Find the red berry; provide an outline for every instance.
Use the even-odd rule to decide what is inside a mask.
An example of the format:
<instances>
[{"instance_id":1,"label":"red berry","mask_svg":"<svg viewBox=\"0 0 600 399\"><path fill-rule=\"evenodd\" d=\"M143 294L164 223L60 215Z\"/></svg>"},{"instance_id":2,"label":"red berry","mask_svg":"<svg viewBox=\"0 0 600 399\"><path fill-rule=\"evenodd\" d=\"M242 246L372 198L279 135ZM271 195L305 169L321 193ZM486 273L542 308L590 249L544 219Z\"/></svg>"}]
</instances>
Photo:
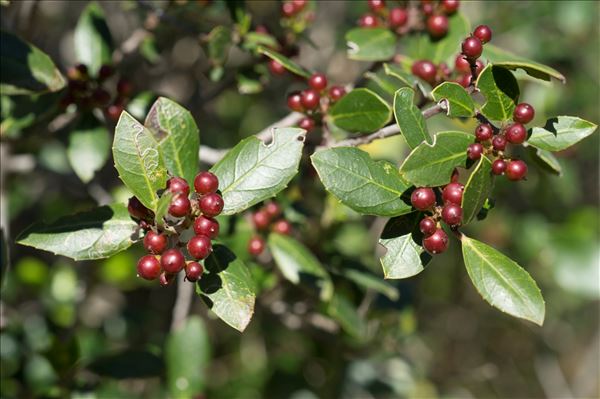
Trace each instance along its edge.
<instances>
[{"instance_id":1,"label":"red berry","mask_svg":"<svg viewBox=\"0 0 600 399\"><path fill-rule=\"evenodd\" d=\"M472 76L470 73L468 74L461 75L457 81L457 83L458 83L465 88L468 88L471 84L472 80Z\"/></svg>"},{"instance_id":2,"label":"red berry","mask_svg":"<svg viewBox=\"0 0 600 399\"><path fill-rule=\"evenodd\" d=\"M293 92L288 96L287 100L287 104L290 109L297 112L302 112L303 108L301 100L301 96L299 92Z\"/></svg>"},{"instance_id":3,"label":"red berry","mask_svg":"<svg viewBox=\"0 0 600 399\"><path fill-rule=\"evenodd\" d=\"M98 79L102 81L108 78L114 74L114 70L112 66L105 64L104 63L99 70L98 75Z\"/></svg>"},{"instance_id":4,"label":"red berry","mask_svg":"<svg viewBox=\"0 0 600 399\"><path fill-rule=\"evenodd\" d=\"M168 211L172 216L177 217L184 217L189 213L191 209L191 205L190 201L187 196L182 194L178 194L173 197L169 206Z\"/></svg>"},{"instance_id":5,"label":"red berry","mask_svg":"<svg viewBox=\"0 0 600 399\"><path fill-rule=\"evenodd\" d=\"M309 117L304 117L298 122L298 126L303 129L309 132L313 130L315 126L315 123L313 119Z\"/></svg>"},{"instance_id":6,"label":"red berry","mask_svg":"<svg viewBox=\"0 0 600 399\"><path fill-rule=\"evenodd\" d=\"M289 18L293 16L296 12L296 8L292 2L287 1L282 4L282 6L281 11L284 17Z\"/></svg>"},{"instance_id":7,"label":"red berry","mask_svg":"<svg viewBox=\"0 0 600 399\"><path fill-rule=\"evenodd\" d=\"M385 7L385 1L383 0L368 0L368 5L371 10L375 12L378 12L384 9Z\"/></svg>"},{"instance_id":8,"label":"red berry","mask_svg":"<svg viewBox=\"0 0 600 399\"><path fill-rule=\"evenodd\" d=\"M493 148L497 151L504 151L506 147L507 143L507 142L506 138L502 135L495 135L492 140L492 144Z\"/></svg>"},{"instance_id":9,"label":"red berry","mask_svg":"<svg viewBox=\"0 0 600 399\"><path fill-rule=\"evenodd\" d=\"M309 86L315 90L320 91L324 90L327 86L327 79L325 75L321 73L315 73L309 78L308 82Z\"/></svg>"},{"instance_id":10,"label":"red berry","mask_svg":"<svg viewBox=\"0 0 600 399\"><path fill-rule=\"evenodd\" d=\"M480 159L483 153L483 146L479 143L473 143L468 146L467 153L467 157L472 160L476 160Z\"/></svg>"},{"instance_id":11,"label":"red berry","mask_svg":"<svg viewBox=\"0 0 600 399\"><path fill-rule=\"evenodd\" d=\"M99 107L105 107L110 101L111 97L109 93L105 90L101 88L98 88L93 92L92 97L93 104Z\"/></svg>"},{"instance_id":12,"label":"red berry","mask_svg":"<svg viewBox=\"0 0 600 399\"><path fill-rule=\"evenodd\" d=\"M187 244L188 253L195 259L205 259L212 251L212 247L210 238L202 235L192 237Z\"/></svg>"},{"instance_id":13,"label":"red berry","mask_svg":"<svg viewBox=\"0 0 600 399\"><path fill-rule=\"evenodd\" d=\"M130 215L136 219L144 219L148 218L152 216L152 212L147 208L134 196L134 197L129 198L128 203L128 211Z\"/></svg>"},{"instance_id":14,"label":"red berry","mask_svg":"<svg viewBox=\"0 0 600 399\"><path fill-rule=\"evenodd\" d=\"M286 220L282 219L278 221L273 225L272 230L276 233L284 235L289 235L291 232L292 227L290 223Z\"/></svg>"},{"instance_id":15,"label":"red berry","mask_svg":"<svg viewBox=\"0 0 600 399\"><path fill-rule=\"evenodd\" d=\"M213 217L219 215L224 207L224 203L222 197L218 194L214 193L210 193L205 195L200 199L199 204L201 212L206 216Z\"/></svg>"},{"instance_id":16,"label":"red berry","mask_svg":"<svg viewBox=\"0 0 600 399\"><path fill-rule=\"evenodd\" d=\"M320 102L320 97L319 93L315 90L311 89L307 89L301 92L301 101L304 108L308 110L311 110L316 109Z\"/></svg>"},{"instance_id":17,"label":"red berry","mask_svg":"<svg viewBox=\"0 0 600 399\"><path fill-rule=\"evenodd\" d=\"M294 7L296 13L298 13L302 11L306 5L307 4L307 0L292 0L292 3Z\"/></svg>"},{"instance_id":18,"label":"red berry","mask_svg":"<svg viewBox=\"0 0 600 399\"><path fill-rule=\"evenodd\" d=\"M475 28L473 32L473 36L474 36L480 40L482 44L484 44L492 40L492 31L490 27L486 25L480 25Z\"/></svg>"},{"instance_id":19,"label":"red berry","mask_svg":"<svg viewBox=\"0 0 600 399\"><path fill-rule=\"evenodd\" d=\"M442 210L442 218L444 222L451 226L455 226L460 224L462 220L462 209L459 205L452 203L447 203Z\"/></svg>"},{"instance_id":20,"label":"red berry","mask_svg":"<svg viewBox=\"0 0 600 399\"><path fill-rule=\"evenodd\" d=\"M182 194L188 196L190 192L190 188L186 180L180 177L171 177L167 182L167 187L168 191L174 194Z\"/></svg>"},{"instance_id":21,"label":"red berry","mask_svg":"<svg viewBox=\"0 0 600 399\"><path fill-rule=\"evenodd\" d=\"M530 104L526 103L519 103L515 108L513 114L513 120L522 124L526 124L532 121L535 115L535 110Z\"/></svg>"},{"instance_id":22,"label":"red berry","mask_svg":"<svg viewBox=\"0 0 600 399\"><path fill-rule=\"evenodd\" d=\"M431 61L425 60L420 60L413 63L411 70L414 75L417 76L431 84L434 84L436 79L436 73L437 73L435 65Z\"/></svg>"},{"instance_id":23,"label":"red berry","mask_svg":"<svg viewBox=\"0 0 600 399\"><path fill-rule=\"evenodd\" d=\"M193 261L187 263L185 267L186 279L191 282L195 282L200 279L202 274L203 274L204 269L203 267L200 263Z\"/></svg>"},{"instance_id":24,"label":"red berry","mask_svg":"<svg viewBox=\"0 0 600 399\"><path fill-rule=\"evenodd\" d=\"M447 250L449 243L448 237L446 233L441 229L437 229L433 234L423 239L423 246L429 253L434 254L438 254L443 252Z\"/></svg>"},{"instance_id":25,"label":"red berry","mask_svg":"<svg viewBox=\"0 0 600 399\"><path fill-rule=\"evenodd\" d=\"M460 176L460 174L457 168L454 168L454 169L451 175L451 183L458 183Z\"/></svg>"},{"instance_id":26,"label":"red berry","mask_svg":"<svg viewBox=\"0 0 600 399\"><path fill-rule=\"evenodd\" d=\"M153 280L159 277L161 270L161 266L159 260L155 256L151 255L147 255L140 258L137 264L137 272L140 277L147 280Z\"/></svg>"},{"instance_id":27,"label":"red berry","mask_svg":"<svg viewBox=\"0 0 600 399\"><path fill-rule=\"evenodd\" d=\"M122 78L118 81L117 86L117 92L118 92L120 96L125 97L129 96L132 92L133 91L133 87L132 83L128 80L124 78Z\"/></svg>"},{"instance_id":28,"label":"red berry","mask_svg":"<svg viewBox=\"0 0 600 399\"><path fill-rule=\"evenodd\" d=\"M179 249L173 248L169 249L162 254L160 261L162 268L165 272L173 274L178 273L184 267L185 263L185 259L183 253Z\"/></svg>"},{"instance_id":29,"label":"red berry","mask_svg":"<svg viewBox=\"0 0 600 399\"><path fill-rule=\"evenodd\" d=\"M480 57L482 53L483 49L482 42L477 38L472 36L465 39L462 43L461 47L462 53L467 59L474 60Z\"/></svg>"},{"instance_id":30,"label":"red berry","mask_svg":"<svg viewBox=\"0 0 600 399\"><path fill-rule=\"evenodd\" d=\"M429 2L425 3L423 3L421 4L422 8L422 11L425 16L429 16L433 14L434 9L433 4L432 4Z\"/></svg>"},{"instance_id":31,"label":"red berry","mask_svg":"<svg viewBox=\"0 0 600 399\"><path fill-rule=\"evenodd\" d=\"M427 29L430 35L434 38L440 38L446 35L448 31L448 18L444 15L433 15L427 18Z\"/></svg>"},{"instance_id":32,"label":"red berry","mask_svg":"<svg viewBox=\"0 0 600 399\"><path fill-rule=\"evenodd\" d=\"M343 87L339 86L332 86L329 90L329 97L332 102L338 101L339 100L346 94L346 90Z\"/></svg>"},{"instance_id":33,"label":"red berry","mask_svg":"<svg viewBox=\"0 0 600 399\"><path fill-rule=\"evenodd\" d=\"M167 239L166 235L157 233L151 230L146 233L143 242L144 248L149 252L153 254L160 254L166 249L167 245Z\"/></svg>"},{"instance_id":34,"label":"red berry","mask_svg":"<svg viewBox=\"0 0 600 399\"><path fill-rule=\"evenodd\" d=\"M106 110L106 117L113 121L118 121L120 117L120 116L124 109L123 105L119 104L111 104Z\"/></svg>"},{"instance_id":35,"label":"red berry","mask_svg":"<svg viewBox=\"0 0 600 399\"><path fill-rule=\"evenodd\" d=\"M264 208L265 210L271 218L275 218L281 214L281 208L279 204L275 202L268 202L265 206Z\"/></svg>"},{"instance_id":36,"label":"red berry","mask_svg":"<svg viewBox=\"0 0 600 399\"><path fill-rule=\"evenodd\" d=\"M197 217L194 221L193 228L196 235L203 235L208 237L214 239L218 236L220 227L218 221L212 218L202 215Z\"/></svg>"},{"instance_id":37,"label":"red berry","mask_svg":"<svg viewBox=\"0 0 600 399\"><path fill-rule=\"evenodd\" d=\"M248 252L253 256L257 256L259 255L264 251L265 247L265 242L262 238L258 236L253 236L250 240L248 244Z\"/></svg>"},{"instance_id":38,"label":"red berry","mask_svg":"<svg viewBox=\"0 0 600 399\"><path fill-rule=\"evenodd\" d=\"M526 176L528 168L525 162L521 160L513 160L508 163L506 169L505 173L509 180L516 181L524 179Z\"/></svg>"},{"instance_id":39,"label":"red berry","mask_svg":"<svg viewBox=\"0 0 600 399\"><path fill-rule=\"evenodd\" d=\"M496 159L492 164L492 173L495 175L502 175L505 171L507 167L507 163L502 159Z\"/></svg>"},{"instance_id":40,"label":"red berry","mask_svg":"<svg viewBox=\"0 0 600 399\"><path fill-rule=\"evenodd\" d=\"M456 56L455 61L455 71L458 73L466 74L470 74L470 64L465 58L462 54L460 54Z\"/></svg>"},{"instance_id":41,"label":"red berry","mask_svg":"<svg viewBox=\"0 0 600 399\"><path fill-rule=\"evenodd\" d=\"M268 64L269 69L273 75L283 75L286 71L285 67L277 61L275 60L270 60Z\"/></svg>"},{"instance_id":42,"label":"red berry","mask_svg":"<svg viewBox=\"0 0 600 399\"><path fill-rule=\"evenodd\" d=\"M167 286L174 280L175 274L173 274L164 272L160 274L159 278L159 282L161 286L165 287Z\"/></svg>"},{"instance_id":43,"label":"red berry","mask_svg":"<svg viewBox=\"0 0 600 399\"><path fill-rule=\"evenodd\" d=\"M442 195L443 199L445 203L451 203L461 205L462 201L464 187L462 183L453 182L446 185L443 190Z\"/></svg>"},{"instance_id":44,"label":"red berry","mask_svg":"<svg viewBox=\"0 0 600 399\"><path fill-rule=\"evenodd\" d=\"M441 6L443 11L448 14L452 14L456 12L458 9L460 4L459 0L442 0L441 2Z\"/></svg>"},{"instance_id":45,"label":"red berry","mask_svg":"<svg viewBox=\"0 0 600 399\"><path fill-rule=\"evenodd\" d=\"M378 26L379 23L375 16L369 14L365 14L360 18L358 23L360 27L368 28L372 28Z\"/></svg>"},{"instance_id":46,"label":"red berry","mask_svg":"<svg viewBox=\"0 0 600 399\"><path fill-rule=\"evenodd\" d=\"M435 233L437 229L437 225L434 219L430 217L425 217L420 221L419 226L420 231L424 234L425 238Z\"/></svg>"},{"instance_id":47,"label":"red berry","mask_svg":"<svg viewBox=\"0 0 600 399\"><path fill-rule=\"evenodd\" d=\"M252 220L254 225L257 230L262 230L266 229L269 225L271 221L271 218L267 211L263 209L257 211L252 214Z\"/></svg>"},{"instance_id":48,"label":"red berry","mask_svg":"<svg viewBox=\"0 0 600 399\"><path fill-rule=\"evenodd\" d=\"M515 144L521 144L525 141L527 137L527 133L526 129L523 124L516 122L507 127L505 133L506 140L510 143Z\"/></svg>"},{"instance_id":49,"label":"red berry","mask_svg":"<svg viewBox=\"0 0 600 399\"><path fill-rule=\"evenodd\" d=\"M389 24L390 26L395 28L398 27L405 25L408 19L408 12L403 8L396 7L391 9L388 16Z\"/></svg>"},{"instance_id":50,"label":"red berry","mask_svg":"<svg viewBox=\"0 0 600 399\"><path fill-rule=\"evenodd\" d=\"M411 195L411 202L413 206L418 210L424 211L429 209L435 205L436 199L434 191L430 188L416 188Z\"/></svg>"},{"instance_id":51,"label":"red berry","mask_svg":"<svg viewBox=\"0 0 600 399\"><path fill-rule=\"evenodd\" d=\"M84 64L78 64L76 67L77 70L82 77L87 77L88 73L88 67Z\"/></svg>"},{"instance_id":52,"label":"red berry","mask_svg":"<svg viewBox=\"0 0 600 399\"><path fill-rule=\"evenodd\" d=\"M485 67L484 63L480 60L478 59L476 62L475 76L478 77L481 72L484 68Z\"/></svg>"},{"instance_id":53,"label":"red berry","mask_svg":"<svg viewBox=\"0 0 600 399\"><path fill-rule=\"evenodd\" d=\"M213 193L217 191L219 183L217 176L212 173L207 171L199 172L195 177L194 182L194 187L196 192L203 195L204 194Z\"/></svg>"},{"instance_id":54,"label":"red berry","mask_svg":"<svg viewBox=\"0 0 600 399\"><path fill-rule=\"evenodd\" d=\"M484 123L485 124L481 124L476 128L475 132L476 140L480 142L484 142L492 138L493 136L493 130L490 124Z\"/></svg>"}]
</instances>

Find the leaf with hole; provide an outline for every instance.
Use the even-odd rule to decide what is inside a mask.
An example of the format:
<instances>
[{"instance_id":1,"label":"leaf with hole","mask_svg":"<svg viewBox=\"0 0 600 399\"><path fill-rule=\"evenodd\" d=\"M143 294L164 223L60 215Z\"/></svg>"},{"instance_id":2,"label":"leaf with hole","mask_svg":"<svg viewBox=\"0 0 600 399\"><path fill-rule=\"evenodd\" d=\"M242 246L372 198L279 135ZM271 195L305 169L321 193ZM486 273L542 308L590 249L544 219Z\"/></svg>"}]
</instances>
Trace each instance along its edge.
<instances>
[{"instance_id":1,"label":"leaf with hole","mask_svg":"<svg viewBox=\"0 0 600 399\"><path fill-rule=\"evenodd\" d=\"M597 125L593 123L577 117L569 116L559 116L547 120L544 127L535 127L531 129L531 134L527 142L530 145L542 150L551 151L561 151L577 143L590 135L597 129Z\"/></svg>"},{"instance_id":2,"label":"leaf with hole","mask_svg":"<svg viewBox=\"0 0 600 399\"><path fill-rule=\"evenodd\" d=\"M544 80L549 81L553 78L557 79L563 83L566 83L566 78L559 72L555 69L550 67L517 55L488 43L484 47L482 58L486 59L491 63L497 66L512 70L522 69L528 74L533 77Z\"/></svg>"},{"instance_id":3,"label":"leaf with hole","mask_svg":"<svg viewBox=\"0 0 600 399\"><path fill-rule=\"evenodd\" d=\"M435 88L431 93L432 97L436 102L445 101L447 105L447 115L453 117L470 117L474 115L475 109L475 103L467 91L459 84L452 82L444 82Z\"/></svg>"}]
</instances>

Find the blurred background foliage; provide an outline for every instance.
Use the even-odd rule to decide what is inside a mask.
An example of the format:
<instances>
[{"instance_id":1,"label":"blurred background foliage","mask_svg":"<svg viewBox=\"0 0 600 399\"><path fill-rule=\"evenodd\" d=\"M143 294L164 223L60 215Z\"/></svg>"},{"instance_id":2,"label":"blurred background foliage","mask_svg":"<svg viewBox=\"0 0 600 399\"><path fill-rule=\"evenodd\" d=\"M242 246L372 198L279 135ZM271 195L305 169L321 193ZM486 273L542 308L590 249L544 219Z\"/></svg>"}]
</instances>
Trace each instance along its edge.
<instances>
[{"instance_id":1,"label":"blurred background foliage","mask_svg":"<svg viewBox=\"0 0 600 399\"><path fill-rule=\"evenodd\" d=\"M484 303L473 288L464 269L456 242L415 278L389 282L400 292L398 300L345 282L335 288L357 308L359 319L347 319L342 328L299 288L289 285L261 265L249 263L260 288L256 313L248 329L241 335L213 317L196 297L184 330L168 333L176 290L148 284L135 277L135 261L142 252L137 247L104 261L76 263L12 244L11 237L35 220L48 219L89 207L107 198L126 199L110 161L89 185L85 185L69 170L64 143L42 126L11 142L15 155L35 154L35 164L7 174L5 186L10 224L8 243L12 267L2 281L0 349L1 397L150 398L185 395L197 388L206 392L202 397L277 398L379 398L598 397L600 393L599 271L598 134L559 156L564 175L559 178L531 167L527 183L516 184L497 179L495 208L484 221L469 229L471 233L520 262L538 282L547 302L546 322L542 328L504 315ZM559 69L567 78L566 85L521 79L523 100L535 105L537 123L556 115L576 115L593 122L600 121L599 3L594 1L464 1L461 8L473 25L485 23L493 27L494 44ZM226 148L286 115L285 94L302 84L288 77L272 80L260 94L240 95L235 87L224 89L209 80L207 56L194 37L165 23L155 30L155 40L123 58L119 72L132 80L137 90L171 97L192 111L199 126L203 144ZM382 222L357 215L320 192L306 194L307 187L297 185L281 195L289 219L298 223L301 239L334 271L358 265L382 275L374 249ZM27 39L49 54L63 71L74 63L72 30L86 1L9 1L2 4L1 27ZM315 21L306 33L317 46L302 42L299 60L305 66L326 72L332 82L344 83L357 80L368 64L346 60L343 35L367 9L366 2L318 1ZM102 2L115 43L123 43L144 21L146 10L133 1ZM213 25L230 21L224 4L219 1L193 13L194 1L157 2L186 24L207 32ZM280 4L273 1L248 2L254 21L276 30ZM408 151L398 137L367 146L373 157L399 162ZM225 77L246 61L246 55L233 49L226 67ZM249 234L241 232L228 242L242 254ZM432 129L447 129L452 122L440 115L428 121ZM473 131L475 124L456 122L459 128ZM7 106L3 101L3 124Z\"/></svg>"}]
</instances>

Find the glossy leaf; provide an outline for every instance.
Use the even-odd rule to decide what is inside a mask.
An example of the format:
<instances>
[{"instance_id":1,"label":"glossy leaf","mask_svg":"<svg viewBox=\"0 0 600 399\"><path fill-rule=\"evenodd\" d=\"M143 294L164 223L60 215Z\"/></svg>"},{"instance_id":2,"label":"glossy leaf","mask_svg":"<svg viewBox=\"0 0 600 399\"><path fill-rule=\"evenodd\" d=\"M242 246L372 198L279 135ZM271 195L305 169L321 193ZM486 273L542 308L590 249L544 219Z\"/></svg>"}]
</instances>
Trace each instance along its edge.
<instances>
[{"instance_id":1,"label":"glossy leaf","mask_svg":"<svg viewBox=\"0 0 600 399\"><path fill-rule=\"evenodd\" d=\"M345 332L351 336L359 339L365 336L367 329L366 321L364 319L358 312L356 306L351 303L345 296L336 293L332 298L327 307L327 311L328 315L337 321Z\"/></svg>"},{"instance_id":2,"label":"glossy leaf","mask_svg":"<svg viewBox=\"0 0 600 399\"><path fill-rule=\"evenodd\" d=\"M513 316L529 320L541 326L544 320L545 312L545 304L539 288L529 274L519 265L493 248L476 240L463 236L462 241L463 256L468 274L480 295L489 303L500 310Z\"/></svg>"},{"instance_id":3,"label":"glossy leaf","mask_svg":"<svg viewBox=\"0 0 600 399\"><path fill-rule=\"evenodd\" d=\"M297 172L302 152L305 131L297 128L278 128L273 130L273 142L267 145L255 137L250 137L240 142L232 149L210 170L219 177L219 187L224 200L223 214L228 215L241 212L255 204L274 196L279 192L284 189Z\"/></svg>"},{"instance_id":4,"label":"glossy leaf","mask_svg":"<svg viewBox=\"0 0 600 399\"><path fill-rule=\"evenodd\" d=\"M161 153L166 167L171 174L185 178L190 186L194 185L193 180L198 170L198 154L200 142L198 128L190 112L175 102L164 97L160 97L154 103L145 120L145 125L159 142L159 149Z\"/></svg>"},{"instance_id":5,"label":"glossy leaf","mask_svg":"<svg viewBox=\"0 0 600 399\"><path fill-rule=\"evenodd\" d=\"M0 47L0 62L2 66L0 70L0 94L5 95L30 94L58 91L66 85L66 81L49 56L36 47L29 43L8 32L0 31L0 40L2 44Z\"/></svg>"},{"instance_id":6,"label":"glossy leaf","mask_svg":"<svg viewBox=\"0 0 600 399\"><path fill-rule=\"evenodd\" d=\"M309 78L311 76L311 72L288 58L280 54L275 51L265 47L259 46L258 48L258 52L276 61L285 67L289 71L295 74L305 78Z\"/></svg>"},{"instance_id":7,"label":"glossy leaf","mask_svg":"<svg viewBox=\"0 0 600 399\"><path fill-rule=\"evenodd\" d=\"M353 90L336 103L329 111L328 115L329 121L338 127L349 132L359 132L364 133L373 132L383 127L390 120L391 114L391 110L388 104L379 96L370 90L363 88Z\"/></svg>"},{"instance_id":8,"label":"glossy leaf","mask_svg":"<svg viewBox=\"0 0 600 399\"><path fill-rule=\"evenodd\" d=\"M151 131L126 112L123 112L116 126L113 144L113 158L120 178L133 194L148 208L155 212L158 200L157 190L166 188L167 170L156 138Z\"/></svg>"},{"instance_id":9,"label":"glossy leaf","mask_svg":"<svg viewBox=\"0 0 600 399\"><path fill-rule=\"evenodd\" d=\"M566 82L566 78L559 72L555 69L550 67L517 55L488 43L484 47L482 58L487 59L491 64L513 70L522 69L528 74L536 78L549 81L552 77L559 80L564 83Z\"/></svg>"},{"instance_id":10,"label":"glossy leaf","mask_svg":"<svg viewBox=\"0 0 600 399\"><path fill-rule=\"evenodd\" d=\"M464 188L462 201L463 215L463 220L462 224L465 225L472 221L477 215L492 191L493 186L492 163L486 156L482 156L476 166L469 178Z\"/></svg>"},{"instance_id":11,"label":"glossy leaf","mask_svg":"<svg viewBox=\"0 0 600 399\"><path fill-rule=\"evenodd\" d=\"M534 127L528 140L528 144L540 149L548 151L561 151L577 143L590 135L597 129L597 125L588 121L576 117L568 116L559 116L548 120L544 127Z\"/></svg>"},{"instance_id":12,"label":"glossy leaf","mask_svg":"<svg viewBox=\"0 0 600 399\"><path fill-rule=\"evenodd\" d=\"M424 142L414 149L405 160L400 169L401 175L409 182L418 187L431 187L440 186L448 183L455 167L466 167L467 159L467 146L473 142L473 135L453 130L448 132L441 132L436 135L433 144Z\"/></svg>"},{"instance_id":13,"label":"glossy leaf","mask_svg":"<svg viewBox=\"0 0 600 399\"><path fill-rule=\"evenodd\" d=\"M86 65L90 74L94 76L103 64L110 64L112 55L112 39L110 31L106 23L104 13L99 4L95 2L89 3L80 16L74 33L75 53L78 62Z\"/></svg>"},{"instance_id":14,"label":"glossy leaf","mask_svg":"<svg viewBox=\"0 0 600 399\"><path fill-rule=\"evenodd\" d=\"M84 260L99 259L109 257L131 246L136 239L137 225L130 217L125 204L113 204L73 215L63 217L51 223L36 223L22 232L16 240L19 244L36 248L72 258L76 260Z\"/></svg>"},{"instance_id":15,"label":"glossy leaf","mask_svg":"<svg viewBox=\"0 0 600 399\"><path fill-rule=\"evenodd\" d=\"M385 161L377 162L371 159L368 153L359 149L350 147L338 147L317 152L310 158L326 189L339 199L342 203L360 213L381 216L392 216L410 212L412 208L400 198L409 186L401 177L394 165Z\"/></svg>"},{"instance_id":16,"label":"glossy leaf","mask_svg":"<svg viewBox=\"0 0 600 399\"><path fill-rule=\"evenodd\" d=\"M387 75L392 76L402 81L406 85L410 87L415 87L420 80L408 71L405 70L401 65L389 63L384 63L384 70Z\"/></svg>"},{"instance_id":17,"label":"glossy leaf","mask_svg":"<svg viewBox=\"0 0 600 399\"><path fill-rule=\"evenodd\" d=\"M489 119L497 121L504 121L511 120L513 112L519 97L520 91L517 81L513 74L507 69L488 64L480 74L476 83L477 87L485 97L486 101L481 110L482 114Z\"/></svg>"},{"instance_id":18,"label":"glossy leaf","mask_svg":"<svg viewBox=\"0 0 600 399\"><path fill-rule=\"evenodd\" d=\"M558 175L562 175L562 168L559 161L553 154L553 153L548 151L529 146L529 154L538 165L543 169L551 173Z\"/></svg>"},{"instance_id":19,"label":"glossy leaf","mask_svg":"<svg viewBox=\"0 0 600 399\"><path fill-rule=\"evenodd\" d=\"M343 276L349 280L364 288L383 294L391 300L397 300L400 296L398 289L388 282L384 281L378 276L366 271L362 271L354 269L343 269Z\"/></svg>"},{"instance_id":20,"label":"glossy leaf","mask_svg":"<svg viewBox=\"0 0 600 399\"><path fill-rule=\"evenodd\" d=\"M381 61L390 59L395 55L396 37L388 28L355 28L346 33L346 39L348 50L348 58L361 61Z\"/></svg>"},{"instance_id":21,"label":"glossy leaf","mask_svg":"<svg viewBox=\"0 0 600 399\"><path fill-rule=\"evenodd\" d=\"M213 246L213 253L205 260L204 265L207 272L202 276L197 285L197 293L201 295L211 310L226 323L239 331L243 331L247 326L254 312L255 298L255 289L253 279L246 265L232 252L225 246L218 244Z\"/></svg>"},{"instance_id":22,"label":"glossy leaf","mask_svg":"<svg viewBox=\"0 0 600 399\"><path fill-rule=\"evenodd\" d=\"M423 142L433 143L433 140L428 132L425 120L419 108L414 105L414 90L410 88L401 88L395 93L394 100L394 115L401 132L410 148L413 149Z\"/></svg>"},{"instance_id":23,"label":"glossy leaf","mask_svg":"<svg viewBox=\"0 0 600 399\"><path fill-rule=\"evenodd\" d=\"M475 103L472 98L465 89L459 84L452 82L444 82L435 88L431 93L432 97L436 102L445 101L447 105L447 115L453 117L470 117L474 115L475 109Z\"/></svg>"},{"instance_id":24,"label":"glossy leaf","mask_svg":"<svg viewBox=\"0 0 600 399\"><path fill-rule=\"evenodd\" d=\"M67 150L67 155L72 168L79 178L85 183L91 181L95 173L103 167L109 157L110 149L110 136L107 129L103 126L98 126L90 128L82 128L72 131L69 136L69 144Z\"/></svg>"},{"instance_id":25,"label":"glossy leaf","mask_svg":"<svg viewBox=\"0 0 600 399\"><path fill-rule=\"evenodd\" d=\"M320 291L320 298L325 301L329 300L333 293L333 286L329 275L315 256L301 243L290 237L273 233L268 237L268 245L277 266L285 278L294 284L298 284L311 282L316 283Z\"/></svg>"}]
</instances>

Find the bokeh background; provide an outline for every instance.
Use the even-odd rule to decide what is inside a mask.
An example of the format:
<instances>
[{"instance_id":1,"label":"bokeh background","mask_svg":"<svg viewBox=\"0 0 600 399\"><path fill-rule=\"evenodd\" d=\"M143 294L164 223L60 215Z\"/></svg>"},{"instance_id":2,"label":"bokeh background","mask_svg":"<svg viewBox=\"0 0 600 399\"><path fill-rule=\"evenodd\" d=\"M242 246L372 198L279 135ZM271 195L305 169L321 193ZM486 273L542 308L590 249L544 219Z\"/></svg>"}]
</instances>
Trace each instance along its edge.
<instances>
[{"instance_id":1,"label":"bokeh background","mask_svg":"<svg viewBox=\"0 0 600 399\"><path fill-rule=\"evenodd\" d=\"M482 301L469 281L455 241L448 252L435 258L423 273L409 280L392 282L401 292L397 301L347 288L365 319L369 333L361 339L352 338L322 319L318 304L305 299L303 292L282 281L269 283L257 301L256 315L243 335L211 316L200 299L195 297L191 313L204 332L198 340L205 354L205 398L528 398L594 398L600 396L599 265L599 134L558 155L564 172L560 178L532 166L527 183L513 184L498 178L495 208L486 219L468 230L523 265L540 285L547 304L546 322L541 328L498 312ZM103 261L78 263L13 244L15 234L31 223L91 207L101 200L126 198L110 161L91 185L83 185L68 167L63 140L41 128L23 137L1 139L12 146L13 156L4 160L3 219L9 221L10 270L2 279L0 336L0 397L154 398L167 396L164 365L160 359L167 343L176 289L143 283L135 277L135 262L141 252L138 247ZM574 115L600 123L600 3L595 1L463 1L461 7L473 26L484 22L494 29L494 44L558 69L567 77L566 85L521 79L522 99L536 106L536 122L557 115ZM138 88L172 98L192 111L200 128L203 144L224 149L286 115L285 94L298 83L288 78L271 81L263 93L241 96L234 87L224 89L209 80L206 56L194 37L170 26L159 27L155 53L127 53L119 68ZM1 28L19 34L50 54L63 71L74 62L72 32L85 1L11 1L1 7ZM299 60L305 66L326 72L334 82L355 82L369 65L346 59L343 35L368 8L363 1L318 1L316 19L307 34L318 47L302 43ZM329 201L314 203L309 199L297 212L313 218L322 213L328 219L325 240L306 227L298 227L302 239L331 265L357 261L381 275L375 252L374 220L358 216ZM142 25L147 11L133 1L101 1L116 44L124 43ZM373 157L399 161L407 154L400 137L367 146ZM280 13L277 1L248 2L256 21L272 25ZM229 20L223 4L217 0L199 20L214 23ZM448 119L440 115L427 122L432 130L448 127ZM186 2L155 2L158 7L187 7ZM180 18L203 29L193 14L181 13ZM231 54L228 69L243 61L244 54ZM458 127L471 131L475 125L459 123ZM294 193L287 193L283 201L294 202Z\"/></svg>"}]
</instances>

